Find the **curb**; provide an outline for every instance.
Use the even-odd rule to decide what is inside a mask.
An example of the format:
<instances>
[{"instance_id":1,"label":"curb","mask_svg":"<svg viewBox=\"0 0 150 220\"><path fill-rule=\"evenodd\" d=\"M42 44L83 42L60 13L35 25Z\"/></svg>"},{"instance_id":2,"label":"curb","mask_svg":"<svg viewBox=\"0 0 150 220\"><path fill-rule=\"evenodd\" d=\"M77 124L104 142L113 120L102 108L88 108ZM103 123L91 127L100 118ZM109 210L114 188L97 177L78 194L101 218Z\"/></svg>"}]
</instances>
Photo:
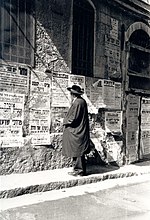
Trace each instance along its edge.
<instances>
[{"instance_id":1,"label":"curb","mask_svg":"<svg viewBox=\"0 0 150 220\"><path fill-rule=\"evenodd\" d=\"M0 191L0 199L5 198L11 198L19 196L26 194L30 194L33 193L50 191L55 190L77 186L94 183L102 181L109 179L125 178L126 177L138 176L146 174L150 174L150 166L146 166L144 170L142 167L142 170L130 172L125 172L112 173L112 172L101 174L95 174L83 177L75 177L75 179L72 179L64 181L56 181L42 184L38 184L32 185L25 187L20 187L12 189Z\"/></svg>"}]
</instances>

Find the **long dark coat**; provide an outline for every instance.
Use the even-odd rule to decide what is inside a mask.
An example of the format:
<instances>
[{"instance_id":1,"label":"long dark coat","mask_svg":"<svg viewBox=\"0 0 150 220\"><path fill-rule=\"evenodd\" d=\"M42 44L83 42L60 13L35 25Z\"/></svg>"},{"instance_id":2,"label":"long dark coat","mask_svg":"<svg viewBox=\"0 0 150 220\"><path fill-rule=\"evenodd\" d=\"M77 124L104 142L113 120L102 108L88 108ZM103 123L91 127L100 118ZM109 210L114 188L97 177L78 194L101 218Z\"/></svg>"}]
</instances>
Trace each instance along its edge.
<instances>
[{"instance_id":1,"label":"long dark coat","mask_svg":"<svg viewBox=\"0 0 150 220\"><path fill-rule=\"evenodd\" d=\"M87 104L85 100L81 97L77 97L71 106L65 118L63 123L64 125L63 140L63 144L62 153L64 156L71 157L79 157L85 154L89 147L90 138L89 131L89 120L88 115Z\"/></svg>"}]
</instances>

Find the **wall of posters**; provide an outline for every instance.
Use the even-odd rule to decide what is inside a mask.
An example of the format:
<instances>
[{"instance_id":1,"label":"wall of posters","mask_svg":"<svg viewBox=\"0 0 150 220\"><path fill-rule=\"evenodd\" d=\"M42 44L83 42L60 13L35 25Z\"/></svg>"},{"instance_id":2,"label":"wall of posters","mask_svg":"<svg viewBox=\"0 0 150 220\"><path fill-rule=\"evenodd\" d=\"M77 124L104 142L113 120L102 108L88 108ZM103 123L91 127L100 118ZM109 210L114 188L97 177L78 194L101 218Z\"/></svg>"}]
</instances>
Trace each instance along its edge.
<instances>
[{"instance_id":1,"label":"wall of posters","mask_svg":"<svg viewBox=\"0 0 150 220\"><path fill-rule=\"evenodd\" d=\"M0 144L3 148L4 147L23 146L22 129L23 122L24 116L24 95L22 94L4 93L0 92Z\"/></svg>"},{"instance_id":2,"label":"wall of posters","mask_svg":"<svg viewBox=\"0 0 150 220\"><path fill-rule=\"evenodd\" d=\"M35 71L31 73L31 86L30 90L29 107L29 132L31 140L31 143L36 145L45 144L50 144L50 110L51 84L51 80L45 73L37 71L35 73Z\"/></svg>"},{"instance_id":3,"label":"wall of posters","mask_svg":"<svg viewBox=\"0 0 150 220\"><path fill-rule=\"evenodd\" d=\"M110 80L89 77L85 77L85 94L83 94L83 97L86 101L88 105L88 109L90 114L89 116L90 120L90 133L91 139L95 145L96 150L100 152L103 154L103 150L102 142L105 141L107 131L108 132L117 132L121 133L122 117L121 107L121 83L116 83ZM121 148L123 143L122 142L118 144L114 139L113 142L109 143L106 150L107 152L107 156L110 162L114 161L118 159L118 153L120 156ZM81 76L77 77L71 76L71 80L72 84L77 84L84 88L84 79L83 81ZM102 108L104 110L104 114L100 116L100 115L101 114L97 112ZM111 109L111 111L105 110L107 109Z\"/></svg>"},{"instance_id":4,"label":"wall of posters","mask_svg":"<svg viewBox=\"0 0 150 220\"><path fill-rule=\"evenodd\" d=\"M67 112L70 105L70 96L67 87L71 86L75 84L79 85L84 91L83 98L87 101L89 114L97 116L100 108L113 108L114 110L120 108L121 98L121 84L108 80L103 79L63 73L54 73L48 74L42 71L38 71L32 70L30 73L27 67L22 67L15 65L12 66L2 65L0 67L1 74L0 79L3 85L0 90L9 91L12 97L19 96L19 94L24 94L26 98L19 102L21 106L17 106L17 110L13 108L13 115L21 113L20 114L21 119L16 119L15 127L12 126L12 122L9 118L9 121L6 116L12 117L12 108L4 108L4 104L1 104L0 120L1 125L5 125L3 129L1 128L1 137L7 136L9 132L13 133L16 138L9 142L13 146L17 146L17 141L23 143L18 137L22 138L24 134L27 139L31 139L31 144L36 145L50 144L50 134L62 133L63 129L63 120ZM92 129L91 136L96 144L97 149L101 148L101 142L105 136L104 123L102 127L100 120L96 120ZM6 93L3 92L3 99L7 102ZM21 120L19 125L17 128L17 120ZM115 130L117 130L117 126L116 124ZM22 131L26 130L23 134ZM103 123L105 120L103 117Z\"/></svg>"}]
</instances>

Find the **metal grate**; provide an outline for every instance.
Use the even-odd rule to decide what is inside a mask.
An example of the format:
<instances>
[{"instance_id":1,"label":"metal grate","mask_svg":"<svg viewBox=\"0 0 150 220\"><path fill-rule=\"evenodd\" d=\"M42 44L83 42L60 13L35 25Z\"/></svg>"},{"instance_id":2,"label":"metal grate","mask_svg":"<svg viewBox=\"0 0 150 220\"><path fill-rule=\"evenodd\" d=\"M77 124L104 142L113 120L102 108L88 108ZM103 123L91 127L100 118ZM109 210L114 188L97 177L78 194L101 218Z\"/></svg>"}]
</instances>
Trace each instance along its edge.
<instances>
[{"instance_id":1,"label":"metal grate","mask_svg":"<svg viewBox=\"0 0 150 220\"><path fill-rule=\"evenodd\" d=\"M73 10L73 32L72 53L72 73L75 74L79 75L92 76L93 74L93 58L94 38L94 11L92 7L88 2L89 1L81 0L76 0L74 1Z\"/></svg>"},{"instance_id":2,"label":"metal grate","mask_svg":"<svg viewBox=\"0 0 150 220\"><path fill-rule=\"evenodd\" d=\"M34 31L34 21L31 8L33 9L34 3L34 1L26 0L1 0L1 9L0 7L1 12L0 21L1 21L0 28L1 26L0 37L0 59L2 59L6 61L10 61L32 65L33 65L33 53Z\"/></svg>"}]
</instances>

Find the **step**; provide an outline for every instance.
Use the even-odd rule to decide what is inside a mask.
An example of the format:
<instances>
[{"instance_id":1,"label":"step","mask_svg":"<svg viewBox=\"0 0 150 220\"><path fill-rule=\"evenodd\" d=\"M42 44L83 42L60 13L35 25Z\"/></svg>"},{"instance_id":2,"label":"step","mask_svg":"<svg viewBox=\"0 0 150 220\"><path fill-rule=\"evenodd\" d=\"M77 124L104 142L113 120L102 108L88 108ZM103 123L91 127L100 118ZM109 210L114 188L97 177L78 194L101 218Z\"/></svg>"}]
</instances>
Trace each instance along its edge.
<instances>
[{"instance_id":1,"label":"step","mask_svg":"<svg viewBox=\"0 0 150 220\"><path fill-rule=\"evenodd\" d=\"M41 171L26 173L17 174L13 174L2 176L0 176L0 198L10 198L18 196L25 194L29 194L37 192L42 192L59 189L67 188L71 187L76 186L103 181L107 179L121 178L126 177L136 176L144 174L150 174L150 161L146 162L148 163L134 164L126 165L122 167L118 167L113 165L106 166L94 165L87 167L87 176L79 177L69 176L68 172L72 171L72 168L66 168L50 170Z\"/></svg>"}]
</instances>

